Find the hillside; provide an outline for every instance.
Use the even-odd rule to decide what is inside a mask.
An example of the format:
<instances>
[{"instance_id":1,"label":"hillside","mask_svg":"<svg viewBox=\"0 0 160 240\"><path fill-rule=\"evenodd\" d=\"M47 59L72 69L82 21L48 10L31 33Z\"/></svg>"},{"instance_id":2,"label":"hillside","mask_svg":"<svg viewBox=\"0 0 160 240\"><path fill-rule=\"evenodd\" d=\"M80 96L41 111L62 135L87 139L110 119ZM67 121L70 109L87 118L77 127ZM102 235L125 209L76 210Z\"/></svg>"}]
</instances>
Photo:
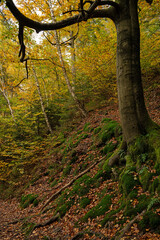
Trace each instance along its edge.
<instances>
[{"instance_id":1,"label":"hillside","mask_svg":"<svg viewBox=\"0 0 160 240\"><path fill-rule=\"evenodd\" d=\"M0 200L0 238L4 240L11 239L30 239L57 240L64 239L68 240L85 239L134 239L138 240L160 239L160 204L159 169L154 167L153 159L148 159L141 170L147 168L151 174L150 179L144 178L144 184L137 184L137 175L134 175L134 170L119 182L119 175L125 165L125 160L122 151L121 158L121 166L110 168L105 165L105 161L118 147L121 141L121 128L119 124L118 106L115 104L91 111L86 119L74 123L74 127L70 128L66 131L59 133L58 137L54 137L50 139L49 145L44 154L39 154L34 164L34 169L29 168L30 174L24 175L19 179L15 188L19 188L23 189L21 196L5 200ZM145 94L146 102L152 119L159 124L160 89L158 86L159 78L155 76L154 80L156 88L147 84ZM145 190L145 185L149 183L149 179L151 182L150 192ZM124 200L121 188L128 193L128 198Z\"/></svg>"}]
</instances>

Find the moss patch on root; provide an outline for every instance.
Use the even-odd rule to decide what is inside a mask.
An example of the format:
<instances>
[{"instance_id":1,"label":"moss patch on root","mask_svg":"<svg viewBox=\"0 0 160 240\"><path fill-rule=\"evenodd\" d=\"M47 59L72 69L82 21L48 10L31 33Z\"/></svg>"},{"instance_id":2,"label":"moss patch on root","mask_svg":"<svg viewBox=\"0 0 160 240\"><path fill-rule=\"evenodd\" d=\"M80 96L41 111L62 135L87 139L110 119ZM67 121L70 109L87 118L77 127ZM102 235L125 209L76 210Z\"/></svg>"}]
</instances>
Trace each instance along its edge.
<instances>
[{"instance_id":1,"label":"moss patch on root","mask_svg":"<svg viewBox=\"0 0 160 240\"><path fill-rule=\"evenodd\" d=\"M34 208L35 207L37 206L39 202L37 198L39 196L36 194L29 194L27 195L23 195L21 198L20 206L23 208L27 208L29 205L33 204Z\"/></svg>"},{"instance_id":2,"label":"moss patch on root","mask_svg":"<svg viewBox=\"0 0 160 240\"><path fill-rule=\"evenodd\" d=\"M87 221L89 217L90 218L92 219L98 217L96 216L100 216L104 214L105 214L105 212L109 210L109 208L112 202L112 200L111 202L112 196L108 195L107 195L103 197L98 204L94 207L88 212L86 214L83 218L83 221Z\"/></svg>"}]
</instances>

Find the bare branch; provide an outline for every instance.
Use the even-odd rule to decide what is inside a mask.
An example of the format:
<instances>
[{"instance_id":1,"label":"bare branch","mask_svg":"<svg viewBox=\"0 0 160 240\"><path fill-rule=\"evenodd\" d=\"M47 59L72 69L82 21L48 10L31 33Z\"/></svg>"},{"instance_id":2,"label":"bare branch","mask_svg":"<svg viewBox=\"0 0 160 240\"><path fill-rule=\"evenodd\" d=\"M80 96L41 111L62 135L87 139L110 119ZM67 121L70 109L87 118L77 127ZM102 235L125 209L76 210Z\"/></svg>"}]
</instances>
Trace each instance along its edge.
<instances>
[{"instance_id":1,"label":"bare branch","mask_svg":"<svg viewBox=\"0 0 160 240\"><path fill-rule=\"evenodd\" d=\"M37 33L41 31L55 30L64 28L65 27L70 26L76 23L82 22L84 19L82 15L83 14L79 14L60 21L53 23L43 23L32 20L21 13L15 5L12 0L6 0L7 4L7 6L14 16L19 22L21 26L25 26L36 30ZM96 6L97 2L98 1L95 1L88 10L89 12L87 19L92 18L109 18L113 20L116 18L116 13L115 9L111 7L112 8L98 10L94 10ZM93 12L90 11L92 10Z\"/></svg>"},{"instance_id":2,"label":"bare branch","mask_svg":"<svg viewBox=\"0 0 160 240\"><path fill-rule=\"evenodd\" d=\"M69 46L71 44L67 42L70 42L73 38L75 40L77 38L79 31L79 25L78 23L78 28L77 33L70 38L65 41L61 42L60 45L64 45L68 43ZM50 44L54 46L57 44L52 42L51 42L49 38L43 33L43 35Z\"/></svg>"},{"instance_id":3,"label":"bare branch","mask_svg":"<svg viewBox=\"0 0 160 240\"><path fill-rule=\"evenodd\" d=\"M117 13L117 3L115 8L114 4L115 5L112 1L106 1L96 0L92 3L92 1L87 1L83 3L83 1L80 2L81 6L81 11L83 12L79 14L60 21L52 23L41 23L30 19L23 15L18 9L15 5L12 0L6 0L6 4L9 9L16 19L18 20L19 24L19 32L18 36L20 45L20 49L19 56L21 56L20 61L22 62L28 60L28 59L29 58L25 59L25 47L23 37L24 28L25 26L36 30L37 33L41 31L55 30L64 28L83 21L86 21L91 18L103 18L103 17L112 19L113 21L116 19ZM96 10L95 10L97 6L103 4L101 3L105 4L112 5L111 7L106 9ZM88 2L90 2L91 4L87 11L84 11L83 8L84 4Z\"/></svg>"},{"instance_id":4,"label":"bare branch","mask_svg":"<svg viewBox=\"0 0 160 240\"><path fill-rule=\"evenodd\" d=\"M28 73L29 75L28 70L28 64L27 63L29 62L27 62L29 58L22 61L25 61L26 74L26 78L25 76L22 80L21 79L19 83L12 87L12 89L16 88L17 87L26 79L28 79Z\"/></svg>"}]
</instances>

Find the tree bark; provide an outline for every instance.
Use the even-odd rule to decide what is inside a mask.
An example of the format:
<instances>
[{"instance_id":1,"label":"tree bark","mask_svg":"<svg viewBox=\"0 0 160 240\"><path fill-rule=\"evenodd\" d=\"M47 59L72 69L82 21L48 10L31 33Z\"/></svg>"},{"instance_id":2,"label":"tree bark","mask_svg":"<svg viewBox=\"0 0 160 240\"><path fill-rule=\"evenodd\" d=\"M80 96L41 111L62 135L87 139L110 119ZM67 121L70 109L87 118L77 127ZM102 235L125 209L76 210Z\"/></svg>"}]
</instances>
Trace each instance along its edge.
<instances>
[{"instance_id":1,"label":"tree bark","mask_svg":"<svg viewBox=\"0 0 160 240\"><path fill-rule=\"evenodd\" d=\"M45 110L45 108L42 95L41 92L38 79L36 73L35 69L34 68L33 66L33 72L37 88L38 93L39 95L41 106L42 111L46 122L46 124L50 133L51 133L52 135L53 131L49 122L47 114Z\"/></svg>"},{"instance_id":2,"label":"tree bark","mask_svg":"<svg viewBox=\"0 0 160 240\"><path fill-rule=\"evenodd\" d=\"M14 122L16 123L16 121L12 107L9 99L5 90L6 86L5 85L4 74L2 64L1 64L0 68L1 66L1 79L0 79L2 87L0 87L0 90L2 93L7 102L8 106L10 110L11 115Z\"/></svg>"},{"instance_id":3,"label":"tree bark","mask_svg":"<svg viewBox=\"0 0 160 240\"><path fill-rule=\"evenodd\" d=\"M61 64L64 77L69 91L78 108L81 112L84 117L86 117L87 114L85 109L84 108L84 107L77 98L77 97L72 86L71 85L70 81L68 77L64 62L61 50L59 39L58 35L57 30L54 30L55 37L57 50ZM52 19L53 23L57 23L56 22L54 14L52 7L52 3L51 0L48 0L48 3Z\"/></svg>"},{"instance_id":4,"label":"tree bark","mask_svg":"<svg viewBox=\"0 0 160 240\"><path fill-rule=\"evenodd\" d=\"M143 92L141 76L140 55L140 35L138 17L138 7L137 9L138 0L119 0L117 4L115 1L99 1L97 0L93 1L87 11L78 14L58 22L48 23L40 23L32 20L26 17L17 9L12 0L6 0L9 9L19 22L20 30L19 34L21 38L20 39L21 50L20 53L24 56L20 59L24 61L25 51L23 40L23 28L26 26L34 29L38 32L42 31L55 30L63 28L84 21L86 21L91 18L110 18L115 24L117 31L117 79L118 91L119 107L124 139L128 144L134 140L138 136L146 133L151 125L151 120L146 109ZM75 97L73 90L69 82L68 83L68 87L73 98ZM103 9L96 9L97 6L103 4L110 6ZM79 104L76 97L75 101ZM83 11L83 5L81 10Z\"/></svg>"},{"instance_id":5,"label":"tree bark","mask_svg":"<svg viewBox=\"0 0 160 240\"><path fill-rule=\"evenodd\" d=\"M125 140L129 143L135 139L139 135L145 133L146 129L146 124L150 119L145 106L143 92L141 76L140 57L140 40L139 25L137 13L137 0L131 0L129 1L125 0L121 2L121 7L120 16L115 23L117 31L117 80L118 90L119 108L122 127Z\"/></svg>"}]
</instances>

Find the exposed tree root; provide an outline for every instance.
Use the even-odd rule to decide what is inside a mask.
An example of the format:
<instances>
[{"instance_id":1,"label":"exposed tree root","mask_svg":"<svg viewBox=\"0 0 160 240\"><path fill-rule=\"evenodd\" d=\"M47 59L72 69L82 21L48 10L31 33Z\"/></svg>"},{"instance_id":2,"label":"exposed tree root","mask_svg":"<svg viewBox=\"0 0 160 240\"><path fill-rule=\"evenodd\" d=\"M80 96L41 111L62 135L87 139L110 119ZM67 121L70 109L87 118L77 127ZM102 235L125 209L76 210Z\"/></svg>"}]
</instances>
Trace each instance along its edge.
<instances>
[{"instance_id":1,"label":"exposed tree root","mask_svg":"<svg viewBox=\"0 0 160 240\"><path fill-rule=\"evenodd\" d=\"M58 212L57 214L52 217L48 220L43 223L37 224L34 225L30 231L29 237L31 235L33 231L37 228L43 227L49 225L58 220L60 216Z\"/></svg>"},{"instance_id":2,"label":"exposed tree root","mask_svg":"<svg viewBox=\"0 0 160 240\"><path fill-rule=\"evenodd\" d=\"M65 185L50 197L47 201L43 206L41 209L42 213L46 210L43 209L52 201L65 189L72 185L75 181L86 173L88 172L95 166L100 162L106 158L106 155L104 156L94 163L89 167L78 175L73 178L70 182Z\"/></svg>"},{"instance_id":3,"label":"exposed tree root","mask_svg":"<svg viewBox=\"0 0 160 240\"><path fill-rule=\"evenodd\" d=\"M116 240L121 240L121 239L131 227L132 226L134 222L138 220L140 216L143 216L146 211L145 209L144 211L143 211L132 219L119 233L120 234L113 239Z\"/></svg>"},{"instance_id":4,"label":"exposed tree root","mask_svg":"<svg viewBox=\"0 0 160 240\"><path fill-rule=\"evenodd\" d=\"M37 228L43 227L49 225L58 220L60 215L59 214L58 212L57 214L52 217L48 220L43 223L37 224L33 227L32 231L36 229Z\"/></svg>"},{"instance_id":5,"label":"exposed tree root","mask_svg":"<svg viewBox=\"0 0 160 240\"><path fill-rule=\"evenodd\" d=\"M112 166L118 163L120 159L120 155L121 151L125 151L127 148L127 146L126 141L123 140L120 146L116 151L111 157L108 161L108 165L111 166Z\"/></svg>"},{"instance_id":6,"label":"exposed tree root","mask_svg":"<svg viewBox=\"0 0 160 240\"><path fill-rule=\"evenodd\" d=\"M71 240L76 240L83 239L84 235L87 234L95 235L96 237L95 239L97 239L97 236L99 238L103 240L107 240L108 238L103 234L99 232L96 232L88 230L87 231L83 230L85 231L82 231L76 234Z\"/></svg>"}]
</instances>

